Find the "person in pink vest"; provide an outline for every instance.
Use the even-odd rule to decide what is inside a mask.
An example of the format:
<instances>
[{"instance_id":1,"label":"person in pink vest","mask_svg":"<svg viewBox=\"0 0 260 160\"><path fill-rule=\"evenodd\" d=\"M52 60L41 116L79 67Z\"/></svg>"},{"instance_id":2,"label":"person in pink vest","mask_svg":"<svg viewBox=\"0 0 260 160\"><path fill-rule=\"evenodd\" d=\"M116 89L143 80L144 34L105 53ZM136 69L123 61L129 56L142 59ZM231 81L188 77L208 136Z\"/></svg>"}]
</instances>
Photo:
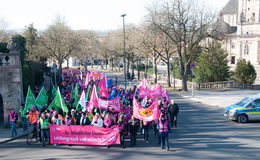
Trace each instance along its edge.
<instances>
[{"instance_id":1,"label":"person in pink vest","mask_svg":"<svg viewBox=\"0 0 260 160\"><path fill-rule=\"evenodd\" d=\"M10 111L8 115L9 123L10 121L11 133L11 137L13 137L17 135L16 127L16 123L18 119L18 114L14 111L13 107L11 110L10 108Z\"/></svg>"},{"instance_id":2,"label":"person in pink vest","mask_svg":"<svg viewBox=\"0 0 260 160\"><path fill-rule=\"evenodd\" d=\"M161 115L160 119L159 120L158 126L160 139L161 139L161 149L164 149L165 147L165 143L167 148L168 152L170 150L169 147L169 141L168 136L170 132L171 134L171 130L169 121L167 119L166 115Z\"/></svg>"},{"instance_id":3,"label":"person in pink vest","mask_svg":"<svg viewBox=\"0 0 260 160\"><path fill-rule=\"evenodd\" d=\"M108 112L105 116L104 121L104 128L108 128L112 126L113 123L113 119L111 118L109 113Z\"/></svg>"}]
</instances>

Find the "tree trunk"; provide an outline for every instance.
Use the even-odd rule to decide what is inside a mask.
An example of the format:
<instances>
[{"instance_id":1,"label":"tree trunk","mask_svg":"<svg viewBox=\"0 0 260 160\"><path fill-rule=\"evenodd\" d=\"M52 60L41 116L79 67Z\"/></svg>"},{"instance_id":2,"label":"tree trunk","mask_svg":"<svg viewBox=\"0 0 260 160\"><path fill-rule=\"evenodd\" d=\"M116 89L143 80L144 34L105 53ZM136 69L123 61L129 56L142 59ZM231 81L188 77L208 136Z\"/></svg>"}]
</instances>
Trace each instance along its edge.
<instances>
[{"instance_id":1,"label":"tree trunk","mask_svg":"<svg viewBox=\"0 0 260 160\"><path fill-rule=\"evenodd\" d=\"M157 59L154 55L153 59L153 63L154 73L154 83L157 84L158 75L157 74Z\"/></svg>"},{"instance_id":2,"label":"tree trunk","mask_svg":"<svg viewBox=\"0 0 260 160\"><path fill-rule=\"evenodd\" d=\"M133 78L134 72L134 60L132 56L131 61L131 75L130 79L132 80L134 77Z\"/></svg>"},{"instance_id":3,"label":"tree trunk","mask_svg":"<svg viewBox=\"0 0 260 160\"><path fill-rule=\"evenodd\" d=\"M187 83L188 79L188 76L183 76L182 81L182 90L184 91L188 91Z\"/></svg>"},{"instance_id":4,"label":"tree trunk","mask_svg":"<svg viewBox=\"0 0 260 160\"><path fill-rule=\"evenodd\" d=\"M138 60L137 65L138 77L138 82L140 79L140 60Z\"/></svg>"},{"instance_id":5,"label":"tree trunk","mask_svg":"<svg viewBox=\"0 0 260 160\"><path fill-rule=\"evenodd\" d=\"M60 82L61 84L62 78L61 79L62 71L62 61L59 61L58 64L59 66L58 71L56 77L57 82L57 86L59 86Z\"/></svg>"},{"instance_id":6,"label":"tree trunk","mask_svg":"<svg viewBox=\"0 0 260 160\"><path fill-rule=\"evenodd\" d=\"M111 62L111 68L113 72L114 69L114 61L112 57Z\"/></svg>"},{"instance_id":7,"label":"tree trunk","mask_svg":"<svg viewBox=\"0 0 260 160\"><path fill-rule=\"evenodd\" d=\"M67 68L69 68L69 59L66 59L67 63Z\"/></svg>"},{"instance_id":8,"label":"tree trunk","mask_svg":"<svg viewBox=\"0 0 260 160\"><path fill-rule=\"evenodd\" d=\"M86 63L85 62L84 69L86 71L88 71L88 68Z\"/></svg>"},{"instance_id":9,"label":"tree trunk","mask_svg":"<svg viewBox=\"0 0 260 160\"><path fill-rule=\"evenodd\" d=\"M129 75L130 71L129 73L130 67L130 60L128 56L127 61L127 66L126 75ZM129 78L130 78L130 77L129 76Z\"/></svg>"},{"instance_id":10,"label":"tree trunk","mask_svg":"<svg viewBox=\"0 0 260 160\"><path fill-rule=\"evenodd\" d=\"M170 66L170 62L168 58L167 63L167 81L168 87L171 87L171 79Z\"/></svg>"},{"instance_id":11,"label":"tree trunk","mask_svg":"<svg viewBox=\"0 0 260 160\"><path fill-rule=\"evenodd\" d=\"M93 57L92 59L91 57L91 67L93 70L94 61Z\"/></svg>"},{"instance_id":12,"label":"tree trunk","mask_svg":"<svg viewBox=\"0 0 260 160\"><path fill-rule=\"evenodd\" d=\"M146 80L147 78L148 66L148 58L146 59L145 68L145 73L144 76Z\"/></svg>"},{"instance_id":13,"label":"tree trunk","mask_svg":"<svg viewBox=\"0 0 260 160\"><path fill-rule=\"evenodd\" d=\"M108 59L106 58L105 62L106 70L108 69Z\"/></svg>"}]
</instances>

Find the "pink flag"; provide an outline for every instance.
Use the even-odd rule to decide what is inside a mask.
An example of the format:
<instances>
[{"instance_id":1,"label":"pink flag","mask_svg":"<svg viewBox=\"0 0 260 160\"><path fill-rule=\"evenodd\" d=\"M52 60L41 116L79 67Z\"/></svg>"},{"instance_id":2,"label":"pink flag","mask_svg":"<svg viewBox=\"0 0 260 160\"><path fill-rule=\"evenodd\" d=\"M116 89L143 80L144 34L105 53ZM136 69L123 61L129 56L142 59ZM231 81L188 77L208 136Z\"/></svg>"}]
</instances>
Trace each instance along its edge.
<instances>
[{"instance_id":1,"label":"pink flag","mask_svg":"<svg viewBox=\"0 0 260 160\"><path fill-rule=\"evenodd\" d=\"M138 84L137 88L141 88L148 89L149 85L148 87L148 83L146 79L143 79L139 85Z\"/></svg>"},{"instance_id":2,"label":"pink flag","mask_svg":"<svg viewBox=\"0 0 260 160\"><path fill-rule=\"evenodd\" d=\"M136 99L134 97L133 104L133 116L138 119L145 121L152 121L158 119L159 119L160 113L159 108L158 101L156 98L154 101L151 105L150 107L146 108L142 108L142 106L138 103Z\"/></svg>"},{"instance_id":3,"label":"pink flag","mask_svg":"<svg viewBox=\"0 0 260 160\"><path fill-rule=\"evenodd\" d=\"M86 89L90 81L90 75L89 71L86 75L85 86Z\"/></svg>"},{"instance_id":4,"label":"pink flag","mask_svg":"<svg viewBox=\"0 0 260 160\"><path fill-rule=\"evenodd\" d=\"M106 89L102 87L103 88L100 88L99 92L98 92L101 96L105 98L109 98L110 96L108 93L107 89Z\"/></svg>"},{"instance_id":5,"label":"pink flag","mask_svg":"<svg viewBox=\"0 0 260 160\"><path fill-rule=\"evenodd\" d=\"M166 102L169 103L170 103L170 101L169 94L167 89L165 89L162 91L163 97L167 98L166 99Z\"/></svg>"},{"instance_id":6,"label":"pink flag","mask_svg":"<svg viewBox=\"0 0 260 160\"><path fill-rule=\"evenodd\" d=\"M87 110L92 110L93 108L97 108L110 110L113 109L117 112L120 112L121 110L121 103L122 105L120 98L120 97L114 99L108 100L103 99L97 96L96 87L95 85L93 88L92 94L87 107L89 109Z\"/></svg>"},{"instance_id":7,"label":"pink flag","mask_svg":"<svg viewBox=\"0 0 260 160\"><path fill-rule=\"evenodd\" d=\"M107 87L106 76L103 76L100 80L98 84L98 87L102 88L107 89Z\"/></svg>"}]
</instances>

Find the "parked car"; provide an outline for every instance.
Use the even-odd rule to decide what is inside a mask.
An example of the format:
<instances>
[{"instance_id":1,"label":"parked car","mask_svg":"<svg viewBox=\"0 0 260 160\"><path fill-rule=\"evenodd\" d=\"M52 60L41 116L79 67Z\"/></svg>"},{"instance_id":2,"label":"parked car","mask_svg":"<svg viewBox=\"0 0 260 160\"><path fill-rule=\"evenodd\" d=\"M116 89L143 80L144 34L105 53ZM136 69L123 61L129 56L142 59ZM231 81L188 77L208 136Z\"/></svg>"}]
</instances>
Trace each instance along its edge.
<instances>
[{"instance_id":1,"label":"parked car","mask_svg":"<svg viewBox=\"0 0 260 160\"><path fill-rule=\"evenodd\" d=\"M231 120L237 121L240 123L245 123L251 120L260 120L260 95L255 95L257 96L246 97L234 104L227 107L225 107L225 111L224 116Z\"/></svg>"}]
</instances>

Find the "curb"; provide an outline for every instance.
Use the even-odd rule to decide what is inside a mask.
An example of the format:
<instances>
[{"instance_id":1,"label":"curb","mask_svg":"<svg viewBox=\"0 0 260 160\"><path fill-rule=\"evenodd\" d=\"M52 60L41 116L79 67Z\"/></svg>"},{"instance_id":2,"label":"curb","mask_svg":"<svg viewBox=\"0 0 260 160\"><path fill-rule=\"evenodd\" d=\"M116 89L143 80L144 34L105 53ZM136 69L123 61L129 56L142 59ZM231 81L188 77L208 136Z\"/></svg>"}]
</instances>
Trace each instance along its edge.
<instances>
[{"instance_id":1,"label":"curb","mask_svg":"<svg viewBox=\"0 0 260 160\"><path fill-rule=\"evenodd\" d=\"M3 144L17 139L27 136L29 133L26 133L22 134L13 138L8 139L0 142L0 144Z\"/></svg>"}]
</instances>

